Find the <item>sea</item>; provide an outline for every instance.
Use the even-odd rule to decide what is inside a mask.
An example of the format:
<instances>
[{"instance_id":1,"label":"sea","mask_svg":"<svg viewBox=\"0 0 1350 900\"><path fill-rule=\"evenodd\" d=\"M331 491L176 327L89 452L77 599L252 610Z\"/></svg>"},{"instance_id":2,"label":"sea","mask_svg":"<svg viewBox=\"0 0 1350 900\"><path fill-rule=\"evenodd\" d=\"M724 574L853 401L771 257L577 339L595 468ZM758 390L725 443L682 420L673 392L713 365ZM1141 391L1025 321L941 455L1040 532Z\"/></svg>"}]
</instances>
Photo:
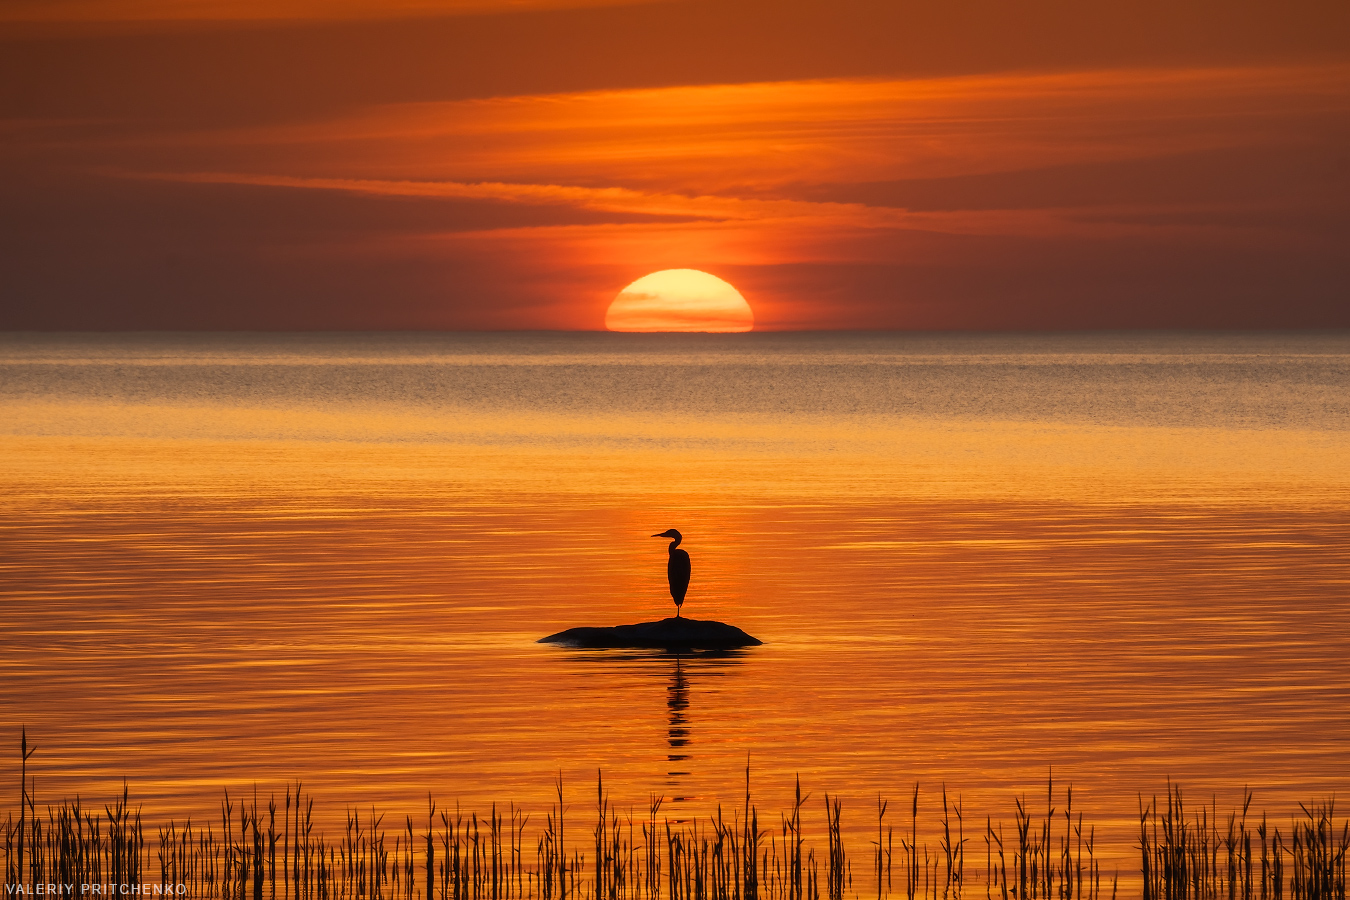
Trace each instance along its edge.
<instances>
[{"instance_id":1,"label":"sea","mask_svg":"<svg viewBox=\"0 0 1350 900\"><path fill-rule=\"evenodd\" d=\"M322 821L340 823L350 809L425 816L428 800L465 810L518 808L542 817L559 795L584 818L603 790L613 806L693 820L752 797L762 810L789 809L800 783L808 830L825 831L824 798L841 801L845 830L875 833L879 801L907 810L918 786L920 829L938 822L943 790L971 825L1013 820L1017 802L1072 804L1096 830L1099 855L1128 867L1136 855L1139 805L1178 786L1221 818L1245 801L1279 819L1350 788L1350 333L909 334L885 333L613 334L604 333L0 334L0 746L0 809L17 813L21 736L38 749L26 763L39 806L77 795L96 808L127 791L147 823L218 816L223 796L280 796L300 782ZM573 650L537 641L566 627L652 621L675 613L665 581L666 541L650 536L677 527L694 565L684 616L734 623L764 644L724 654Z\"/></svg>"}]
</instances>

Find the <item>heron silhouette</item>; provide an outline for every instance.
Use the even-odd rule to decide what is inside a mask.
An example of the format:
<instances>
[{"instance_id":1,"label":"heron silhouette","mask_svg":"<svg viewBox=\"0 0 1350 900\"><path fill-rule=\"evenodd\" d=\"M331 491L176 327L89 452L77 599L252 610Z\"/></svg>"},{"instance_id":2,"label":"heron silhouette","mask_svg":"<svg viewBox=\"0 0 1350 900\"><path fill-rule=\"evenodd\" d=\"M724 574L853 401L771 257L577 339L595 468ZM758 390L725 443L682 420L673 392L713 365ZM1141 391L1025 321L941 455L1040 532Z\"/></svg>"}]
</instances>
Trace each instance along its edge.
<instances>
[{"instance_id":1,"label":"heron silhouette","mask_svg":"<svg viewBox=\"0 0 1350 900\"><path fill-rule=\"evenodd\" d=\"M678 547L682 540L682 534L676 529L670 529L665 532L651 536L673 539L668 548L669 557L667 570L670 592L677 609L676 617L680 617L681 609L688 587L691 571L691 564L689 554Z\"/></svg>"}]
</instances>

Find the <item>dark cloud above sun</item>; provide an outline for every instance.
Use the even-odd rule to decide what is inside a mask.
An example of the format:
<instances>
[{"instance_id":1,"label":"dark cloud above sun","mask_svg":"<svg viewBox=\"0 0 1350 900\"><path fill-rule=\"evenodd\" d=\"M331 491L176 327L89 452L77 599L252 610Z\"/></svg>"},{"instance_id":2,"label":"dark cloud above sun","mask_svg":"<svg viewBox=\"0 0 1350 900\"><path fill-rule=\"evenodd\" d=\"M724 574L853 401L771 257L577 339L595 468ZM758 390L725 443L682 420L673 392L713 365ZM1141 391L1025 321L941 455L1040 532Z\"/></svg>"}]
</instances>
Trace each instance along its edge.
<instances>
[{"instance_id":1,"label":"dark cloud above sun","mask_svg":"<svg viewBox=\"0 0 1350 900\"><path fill-rule=\"evenodd\" d=\"M623 286L667 270L710 272L752 302L755 329L876 328L1345 327L1350 270L1343 251L1350 215L1350 10L1312 2L1263 7L1149 3L832 3L401 0L392 3L224 0L18 0L0 9L0 328L527 328L606 329Z\"/></svg>"}]
</instances>

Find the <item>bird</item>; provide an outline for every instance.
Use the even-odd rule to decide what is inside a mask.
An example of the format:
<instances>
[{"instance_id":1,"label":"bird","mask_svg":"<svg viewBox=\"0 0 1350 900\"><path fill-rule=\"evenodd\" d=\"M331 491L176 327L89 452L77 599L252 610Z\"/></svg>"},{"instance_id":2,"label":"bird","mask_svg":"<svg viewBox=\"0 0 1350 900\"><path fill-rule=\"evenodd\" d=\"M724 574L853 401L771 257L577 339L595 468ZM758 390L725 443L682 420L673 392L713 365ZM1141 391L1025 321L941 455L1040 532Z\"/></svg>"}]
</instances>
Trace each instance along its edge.
<instances>
[{"instance_id":1,"label":"bird","mask_svg":"<svg viewBox=\"0 0 1350 900\"><path fill-rule=\"evenodd\" d=\"M677 529L670 529L662 533L651 536L673 539L668 548L669 557L667 570L670 592L677 609L676 618L680 617L681 609L689 583L691 571L690 555L684 550L678 548L682 540L682 534Z\"/></svg>"}]
</instances>

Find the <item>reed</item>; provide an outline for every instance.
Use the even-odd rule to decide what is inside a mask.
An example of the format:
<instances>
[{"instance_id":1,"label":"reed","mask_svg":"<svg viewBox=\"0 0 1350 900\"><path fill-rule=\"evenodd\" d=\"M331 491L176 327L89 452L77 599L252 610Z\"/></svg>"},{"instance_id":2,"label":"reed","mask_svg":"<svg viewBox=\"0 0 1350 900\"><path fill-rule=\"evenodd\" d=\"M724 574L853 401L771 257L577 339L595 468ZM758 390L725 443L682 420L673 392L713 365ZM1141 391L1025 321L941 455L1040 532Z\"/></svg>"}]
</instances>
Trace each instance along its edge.
<instances>
[{"instance_id":1,"label":"reed","mask_svg":"<svg viewBox=\"0 0 1350 900\"><path fill-rule=\"evenodd\" d=\"M97 812L77 798L39 807L26 763L33 752L23 734L20 809L4 817L4 869L8 895L34 896L41 885L141 885L144 892L233 900L482 900L821 900L842 900L875 890L877 900L900 894L908 900L956 900L983 892L985 900L1103 900L1118 897L1118 872L1104 886L1095 831L1074 808L1072 787L1058 795L1050 778L1043 804L1018 796L1011 830L986 815L984 869L967 865L964 803L941 788L927 841L920 827L920 787L915 784L897 858L887 799L877 796L870 879L855 892L841 798L824 794L824 857L818 857L807 828L809 801L798 779L791 808L780 813L778 829L764 828L750 792L748 765L742 806L679 822L661 816L662 798L653 796L643 816L615 807L597 773L594 823L583 847L568 843L566 795L559 776L555 802L534 831L526 830L532 818L514 804L491 807L486 816L440 808L429 794L424 828L409 815L391 830L378 810L347 809L342 833L329 836L316 827L315 802L297 781L282 797L238 799L225 792L216 822L172 821L150 834L125 785L120 797ZM1251 813L1252 794L1245 791L1243 807L1221 820L1216 804L1187 807L1180 788L1169 784L1166 799L1139 800L1139 857L1143 900L1345 900L1350 821L1336 818L1334 802L1304 804L1284 828Z\"/></svg>"},{"instance_id":2,"label":"reed","mask_svg":"<svg viewBox=\"0 0 1350 900\"><path fill-rule=\"evenodd\" d=\"M1333 801L1300 806L1301 816L1292 816L1287 834L1269 824L1264 813L1254 832L1248 823L1253 794L1245 790L1242 810L1231 812L1221 826L1216 804L1195 806L1188 812L1180 786L1169 785L1165 807L1154 797L1146 804L1140 796L1140 849L1144 900L1206 900L1225 897L1229 900L1283 900L1287 893L1292 900L1344 900L1346 887L1346 857L1350 844L1350 823L1343 819L1338 830Z\"/></svg>"}]
</instances>

